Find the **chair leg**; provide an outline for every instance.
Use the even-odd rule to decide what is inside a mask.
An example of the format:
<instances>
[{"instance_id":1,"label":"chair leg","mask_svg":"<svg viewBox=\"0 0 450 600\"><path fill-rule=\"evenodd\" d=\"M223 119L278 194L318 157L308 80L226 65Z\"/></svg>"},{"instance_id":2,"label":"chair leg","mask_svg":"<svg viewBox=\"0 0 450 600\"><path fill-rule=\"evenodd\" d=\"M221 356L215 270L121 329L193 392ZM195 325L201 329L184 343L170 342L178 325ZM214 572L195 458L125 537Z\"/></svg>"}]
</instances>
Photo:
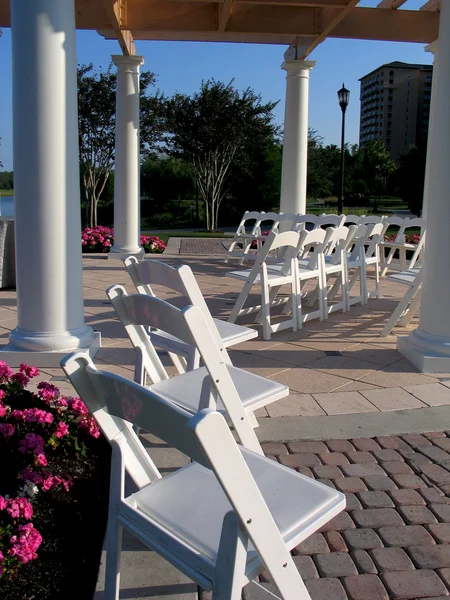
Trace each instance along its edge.
<instances>
[{"instance_id":1,"label":"chair leg","mask_svg":"<svg viewBox=\"0 0 450 600\"><path fill-rule=\"evenodd\" d=\"M215 572L212 600L241 600L247 554L247 549L248 539L239 522L235 511L230 511L225 516L223 521Z\"/></svg>"},{"instance_id":2,"label":"chair leg","mask_svg":"<svg viewBox=\"0 0 450 600\"><path fill-rule=\"evenodd\" d=\"M172 352L168 352L168 354L173 364L177 370L179 374L183 374L188 370L187 363L186 359Z\"/></svg>"},{"instance_id":3,"label":"chair leg","mask_svg":"<svg viewBox=\"0 0 450 600\"><path fill-rule=\"evenodd\" d=\"M406 327L415 316L420 309L421 303L421 288L417 290L415 296L411 300L410 304L408 308L404 313L398 322L398 325L402 327Z\"/></svg>"},{"instance_id":4,"label":"chair leg","mask_svg":"<svg viewBox=\"0 0 450 600\"><path fill-rule=\"evenodd\" d=\"M192 350L188 353L187 360L186 371L191 371L196 369L199 368L200 364L200 355L197 349L193 347L192 346Z\"/></svg>"},{"instance_id":5,"label":"chair leg","mask_svg":"<svg viewBox=\"0 0 450 600\"><path fill-rule=\"evenodd\" d=\"M262 314L263 336L263 340L270 340L272 331L271 328L270 307L271 305L270 293L270 289L266 281L261 281L261 308Z\"/></svg>"},{"instance_id":6,"label":"chair leg","mask_svg":"<svg viewBox=\"0 0 450 600\"><path fill-rule=\"evenodd\" d=\"M247 415L248 419L251 425L254 429L259 427L259 424L254 414L254 412L250 411L246 413L248 414Z\"/></svg>"},{"instance_id":7,"label":"chair leg","mask_svg":"<svg viewBox=\"0 0 450 600\"><path fill-rule=\"evenodd\" d=\"M402 316L407 309L408 305L414 297L417 291L417 289L410 287L405 293L403 297L400 301L395 309L392 313L387 323L381 332L379 337L385 337L389 335L394 327L398 321Z\"/></svg>"},{"instance_id":8,"label":"chair leg","mask_svg":"<svg viewBox=\"0 0 450 600\"><path fill-rule=\"evenodd\" d=\"M122 526L120 526L115 516L112 516L108 524L106 555L105 584L105 600L119 600L120 586L120 569L122 538Z\"/></svg>"}]
</instances>

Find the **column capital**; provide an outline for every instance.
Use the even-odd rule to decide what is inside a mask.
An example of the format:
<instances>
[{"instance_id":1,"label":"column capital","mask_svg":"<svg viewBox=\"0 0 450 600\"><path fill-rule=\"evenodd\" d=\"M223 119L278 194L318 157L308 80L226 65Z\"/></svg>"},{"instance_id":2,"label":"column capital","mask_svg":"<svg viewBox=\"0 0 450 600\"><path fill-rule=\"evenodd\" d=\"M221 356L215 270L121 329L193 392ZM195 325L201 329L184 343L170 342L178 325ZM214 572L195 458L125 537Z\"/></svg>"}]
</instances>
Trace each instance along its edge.
<instances>
[{"instance_id":1,"label":"column capital","mask_svg":"<svg viewBox=\"0 0 450 600\"><path fill-rule=\"evenodd\" d=\"M139 67L144 64L144 56L128 55L111 55L112 62L118 67L120 66L135 67L137 71Z\"/></svg>"},{"instance_id":2,"label":"column capital","mask_svg":"<svg viewBox=\"0 0 450 600\"><path fill-rule=\"evenodd\" d=\"M432 42L424 47L424 51L426 52L430 52L436 57L438 50L438 40L436 40Z\"/></svg>"},{"instance_id":3,"label":"column capital","mask_svg":"<svg viewBox=\"0 0 450 600\"><path fill-rule=\"evenodd\" d=\"M309 72L315 65L317 61L299 60L286 60L282 63L281 68L286 71L287 71L288 75L291 74L305 75L309 77Z\"/></svg>"}]
</instances>

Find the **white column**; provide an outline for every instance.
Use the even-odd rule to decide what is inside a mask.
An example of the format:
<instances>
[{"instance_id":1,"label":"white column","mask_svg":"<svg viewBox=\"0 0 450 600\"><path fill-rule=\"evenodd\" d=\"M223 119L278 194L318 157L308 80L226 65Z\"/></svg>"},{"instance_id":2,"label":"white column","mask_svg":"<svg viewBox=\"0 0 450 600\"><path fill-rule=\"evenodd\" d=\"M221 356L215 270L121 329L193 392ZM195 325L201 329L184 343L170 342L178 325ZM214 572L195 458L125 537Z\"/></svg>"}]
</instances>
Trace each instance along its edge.
<instances>
[{"instance_id":1,"label":"white column","mask_svg":"<svg viewBox=\"0 0 450 600\"><path fill-rule=\"evenodd\" d=\"M427 149L427 157L425 173L424 186L422 213L422 218L427 219L428 201L428 196L429 192L428 185L430 178L430 167L432 163L431 151L432 147L430 140L434 116L434 103L437 92L437 83L436 70L437 62L438 42L436 41L424 47L426 52L430 52L434 55L433 68L433 75L432 90L434 87L434 94L433 94L430 102L429 123Z\"/></svg>"},{"instance_id":2,"label":"white column","mask_svg":"<svg viewBox=\"0 0 450 600\"><path fill-rule=\"evenodd\" d=\"M450 171L449 167L450 147L450 121L449 117L450 95L450 7L448 2L442 2L441 7L439 31L439 55L433 74L431 128L429 134L427 164L427 234L425 256L423 289L419 327L407 337L399 338L398 349L415 365L423 372L450 372L450 256L448 242L448 226L450 222Z\"/></svg>"},{"instance_id":3,"label":"white column","mask_svg":"<svg viewBox=\"0 0 450 600\"><path fill-rule=\"evenodd\" d=\"M18 327L10 334L10 343L2 349L1 358L13 365L23 360L38 366L59 366L59 359L74 349L85 348L94 354L98 346L98 336L84 322L81 244L76 62L75 43L75 17L74 0L11 0L13 71L13 132L15 185L17 301L18 305Z\"/></svg>"},{"instance_id":4,"label":"white column","mask_svg":"<svg viewBox=\"0 0 450 600\"><path fill-rule=\"evenodd\" d=\"M286 70L286 94L282 167L281 195L280 212L306 214L307 157L308 145L308 104L310 71L315 66L315 61L285 60L281 68Z\"/></svg>"},{"instance_id":5,"label":"white column","mask_svg":"<svg viewBox=\"0 0 450 600\"><path fill-rule=\"evenodd\" d=\"M142 254L143 250L140 246L140 180L139 117L139 70L144 61L142 56L131 56L113 55L112 59L117 68L116 109L115 163L114 184L114 244L109 255L110 258L123 258L130 255Z\"/></svg>"}]
</instances>

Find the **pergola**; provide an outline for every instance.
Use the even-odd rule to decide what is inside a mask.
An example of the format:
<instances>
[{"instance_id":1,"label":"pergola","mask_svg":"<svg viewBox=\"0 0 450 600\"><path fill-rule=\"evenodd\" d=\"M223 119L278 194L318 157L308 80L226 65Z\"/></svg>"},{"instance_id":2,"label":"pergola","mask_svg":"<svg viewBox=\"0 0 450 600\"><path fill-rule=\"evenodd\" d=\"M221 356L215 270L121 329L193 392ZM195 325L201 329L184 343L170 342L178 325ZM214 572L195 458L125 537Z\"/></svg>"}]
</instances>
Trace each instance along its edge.
<instances>
[{"instance_id":1,"label":"pergola","mask_svg":"<svg viewBox=\"0 0 450 600\"><path fill-rule=\"evenodd\" d=\"M13 79L13 129L16 217L16 252L18 323L0 357L13 365L26 361L39 366L56 366L67 352L80 348L94 355L101 340L84 322L82 284L75 36L76 29L88 29L119 42L122 54L111 57L118 71L116 131L115 201L114 213L115 241L110 258L140 253L139 240L139 68L144 60L135 54L135 40L181 40L276 44L289 45L282 67L287 73L281 204L283 212L306 212L306 187L309 74L315 63L306 58L326 37L428 43L435 56L425 195L428 231L420 326L407 338L399 340L399 349L422 370L450 373L450 259L447 242L450 219L450 8L447 1L429 0L418 10L408 10L407 0L383 0L374 8L358 7L359 0L37 0L0 0L0 27L12 27Z\"/></svg>"}]
</instances>

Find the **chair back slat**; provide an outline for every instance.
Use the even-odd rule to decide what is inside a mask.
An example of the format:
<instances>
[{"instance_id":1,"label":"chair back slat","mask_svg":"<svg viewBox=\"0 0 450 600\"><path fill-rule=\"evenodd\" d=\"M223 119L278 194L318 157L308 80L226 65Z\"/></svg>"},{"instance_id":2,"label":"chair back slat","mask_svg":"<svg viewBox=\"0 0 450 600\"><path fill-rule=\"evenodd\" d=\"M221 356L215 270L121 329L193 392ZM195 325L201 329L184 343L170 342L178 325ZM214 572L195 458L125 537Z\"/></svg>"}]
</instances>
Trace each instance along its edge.
<instances>
[{"instance_id":1,"label":"chair back slat","mask_svg":"<svg viewBox=\"0 0 450 600\"><path fill-rule=\"evenodd\" d=\"M208 324L215 335L217 343L221 342L220 335L199 287L191 268L187 265L181 265L177 267L173 267L161 261L150 260L137 263L135 257L130 257L124 261L133 282L140 293L147 293L145 286L151 287L151 285L158 284L177 292L188 299L188 303L199 307L202 311ZM153 292L147 295L155 296Z\"/></svg>"},{"instance_id":2,"label":"chair back slat","mask_svg":"<svg viewBox=\"0 0 450 600\"><path fill-rule=\"evenodd\" d=\"M250 231L253 233L260 223L261 219L265 213L256 211L246 211L236 231L236 235L249 233L247 231L247 221L255 221L251 227Z\"/></svg>"},{"instance_id":3,"label":"chair back slat","mask_svg":"<svg viewBox=\"0 0 450 600\"><path fill-rule=\"evenodd\" d=\"M123 324L133 346L137 352L137 367L135 371L136 380L145 382L144 374L148 374L153 383L168 379L169 376L148 336L147 332L143 324L138 322L132 313L129 312L128 307L125 301L128 296L124 287L119 285L109 287L106 292L120 320ZM142 294L141 297L154 297Z\"/></svg>"},{"instance_id":4,"label":"chair back slat","mask_svg":"<svg viewBox=\"0 0 450 600\"><path fill-rule=\"evenodd\" d=\"M137 289L141 293L148 293L153 296L155 295L151 287L153 285L158 285L166 287L184 296L189 295L182 281L178 275L177 269L163 262L151 260L138 262L136 257L132 256L125 259L124 263Z\"/></svg>"},{"instance_id":5,"label":"chair back slat","mask_svg":"<svg viewBox=\"0 0 450 600\"><path fill-rule=\"evenodd\" d=\"M196 344L182 316L182 311L174 306L158 298L149 296L142 294L133 294L131 295L123 295L123 301L130 319L134 324L138 324L143 326L162 330L180 339L191 346Z\"/></svg>"},{"instance_id":6,"label":"chair back slat","mask_svg":"<svg viewBox=\"0 0 450 600\"><path fill-rule=\"evenodd\" d=\"M318 217L316 224L316 228L339 227L343 225L345 221L345 215L329 214L323 214Z\"/></svg>"},{"instance_id":7,"label":"chair back slat","mask_svg":"<svg viewBox=\"0 0 450 600\"><path fill-rule=\"evenodd\" d=\"M386 217L384 216L370 215L366 216L362 216L359 220L357 225L367 225L378 224L386 221Z\"/></svg>"},{"instance_id":8,"label":"chair back slat","mask_svg":"<svg viewBox=\"0 0 450 600\"><path fill-rule=\"evenodd\" d=\"M316 227L318 216L313 214L299 215L301 214L297 215L292 227L293 230L300 231L304 229L307 229L306 224L311 224L312 225L311 229Z\"/></svg>"},{"instance_id":9,"label":"chair back slat","mask_svg":"<svg viewBox=\"0 0 450 600\"><path fill-rule=\"evenodd\" d=\"M345 225L355 225L359 224L361 218L365 216L366 215L358 215L353 214L349 215L346 215L345 218Z\"/></svg>"},{"instance_id":10,"label":"chair back slat","mask_svg":"<svg viewBox=\"0 0 450 600\"><path fill-rule=\"evenodd\" d=\"M85 353L73 353L61 360L61 366L78 394L82 399L92 414L106 438L110 441L114 439L124 441L124 457L127 471L137 486L141 487L162 477L146 450L141 443L131 424L130 419L126 420L112 411L107 410L103 397L98 394L97 388L87 371L88 366L94 368L91 360ZM132 417L130 409L128 417ZM124 381L132 383L129 379Z\"/></svg>"}]
</instances>

